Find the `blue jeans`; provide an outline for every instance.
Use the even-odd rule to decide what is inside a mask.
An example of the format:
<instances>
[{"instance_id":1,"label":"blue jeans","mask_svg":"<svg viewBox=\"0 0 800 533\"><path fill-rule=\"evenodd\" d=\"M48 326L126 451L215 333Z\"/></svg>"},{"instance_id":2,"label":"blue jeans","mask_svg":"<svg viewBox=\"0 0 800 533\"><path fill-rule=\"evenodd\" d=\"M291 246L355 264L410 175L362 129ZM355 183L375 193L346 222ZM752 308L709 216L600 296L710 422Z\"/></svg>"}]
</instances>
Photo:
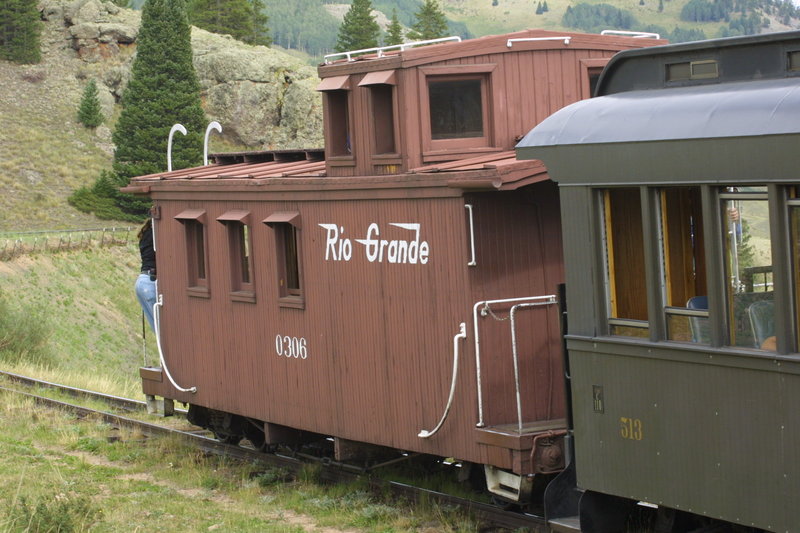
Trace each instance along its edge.
<instances>
[{"instance_id":1,"label":"blue jeans","mask_svg":"<svg viewBox=\"0 0 800 533\"><path fill-rule=\"evenodd\" d=\"M137 279L135 285L135 292L144 312L144 314L153 330L155 331L154 323L153 308L157 298L156 291L156 285L155 281L151 281L149 275L142 273Z\"/></svg>"}]
</instances>

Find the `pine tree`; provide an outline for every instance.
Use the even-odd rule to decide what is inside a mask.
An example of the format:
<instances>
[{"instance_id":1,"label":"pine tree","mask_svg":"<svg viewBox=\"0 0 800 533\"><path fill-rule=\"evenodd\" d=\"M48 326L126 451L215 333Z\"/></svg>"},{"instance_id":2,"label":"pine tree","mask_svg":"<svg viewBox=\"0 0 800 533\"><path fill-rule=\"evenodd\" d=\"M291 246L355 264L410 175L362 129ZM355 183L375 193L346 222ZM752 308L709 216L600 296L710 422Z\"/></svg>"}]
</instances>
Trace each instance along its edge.
<instances>
[{"instance_id":1,"label":"pine tree","mask_svg":"<svg viewBox=\"0 0 800 533\"><path fill-rule=\"evenodd\" d=\"M3 0L0 4L0 58L20 63L37 63L41 61L40 41L41 25L39 12L37 6L37 0Z\"/></svg>"},{"instance_id":2,"label":"pine tree","mask_svg":"<svg viewBox=\"0 0 800 533\"><path fill-rule=\"evenodd\" d=\"M543 12L542 3L540 2L538 2L537 7L535 13L537 15L541 15Z\"/></svg>"},{"instance_id":3,"label":"pine tree","mask_svg":"<svg viewBox=\"0 0 800 533\"><path fill-rule=\"evenodd\" d=\"M214 33L228 34L239 40L252 44L269 45L271 41L267 25L268 18L264 11L264 5L262 0L190 0L188 9L190 24Z\"/></svg>"},{"instance_id":4,"label":"pine tree","mask_svg":"<svg viewBox=\"0 0 800 533\"><path fill-rule=\"evenodd\" d=\"M396 9L393 9L392 15L389 26L387 28L387 32L385 42L386 45L397 45L403 43L403 32L398 17Z\"/></svg>"},{"instance_id":5,"label":"pine tree","mask_svg":"<svg viewBox=\"0 0 800 533\"><path fill-rule=\"evenodd\" d=\"M98 89L95 80L91 79L87 84L83 92L78 112L78 121L86 127L94 129L103 122L103 118L98 93Z\"/></svg>"},{"instance_id":6,"label":"pine tree","mask_svg":"<svg viewBox=\"0 0 800 533\"><path fill-rule=\"evenodd\" d=\"M663 12L664 8L664 0L659 0L658 11L659 13Z\"/></svg>"},{"instance_id":7,"label":"pine tree","mask_svg":"<svg viewBox=\"0 0 800 533\"><path fill-rule=\"evenodd\" d=\"M182 123L190 133L176 140L173 155L174 166L178 168L199 164L202 152L202 138L206 120L200 102L200 86L193 66L189 24L187 18L185 0L147 0L143 7L141 27L137 41L137 54L131 69L131 79L122 98L122 109L113 138L116 146L114 170L125 185L131 177L165 170L166 166L166 141L172 124Z\"/></svg>"},{"instance_id":8,"label":"pine tree","mask_svg":"<svg viewBox=\"0 0 800 533\"><path fill-rule=\"evenodd\" d=\"M446 36L447 32L447 20L437 1L438 0L425 0L419 11L415 13L416 21L407 36L411 39L416 40L425 40L434 39Z\"/></svg>"},{"instance_id":9,"label":"pine tree","mask_svg":"<svg viewBox=\"0 0 800 533\"><path fill-rule=\"evenodd\" d=\"M549 8L546 0L543 3L542 8L542 12L544 13L549 11Z\"/></svg>"},{"instance_id":10,"label":"pine tree","mask_svg":"<svg viewBox=\"0 0 800 533\"><path fill-rule=\"evenodd\" d=\"M131 77L122 99L122 110L113 135L113 140L116 146L112 172L104 171L92 187L78 189L70 198L70 203L80 209L93 211L99 216L121 220L135 220L146 215L149 202L118 192L117 188L128 185L131 177L165 171L167 166L167 138L173 124L180 123L189 131L187 136L178 135L174 138L172 158L174 169L201 164L203 135L206 121L200 102L200 86L193 66L190 33L185 0L147 0L143 6L140 29L137 41L137 53L131 69Z\"/></svg>"},{"instance_id":11,"label":"pine tree","mask_svg":"<svg viewBox=\"0 0 800 533\"><path fill-rule=\"evenodd\" d=\"M337 52L373 48L377 47L380 34L380 27L372 14L372 5L371 0L353 0L350 8L345 15L342 24L340 25L335 48Z\"/></svg>"},{"instance_id":12,"label":"pine tree","mask_svg":"<svg viewBox=\"0 0 800 533\"><path fill-rule=\"evenodd\" d=\"M245 35L242 40L250 44L269 46L272 42L268 26L269 20L263 0L248 0L251 12L250 14L249 35Z\"/></svg>"}]
</instances>

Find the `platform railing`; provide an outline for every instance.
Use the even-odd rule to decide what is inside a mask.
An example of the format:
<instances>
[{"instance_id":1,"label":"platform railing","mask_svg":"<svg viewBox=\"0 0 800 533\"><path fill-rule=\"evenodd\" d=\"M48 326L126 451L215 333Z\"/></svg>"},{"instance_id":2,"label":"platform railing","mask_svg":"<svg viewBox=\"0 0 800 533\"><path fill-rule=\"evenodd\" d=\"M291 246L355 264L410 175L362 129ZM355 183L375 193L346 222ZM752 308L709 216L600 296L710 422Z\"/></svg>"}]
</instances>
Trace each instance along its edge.
<instances>
[{"instance_id":1,"label":"platform railing","mask_svg":"<svg viewBox=\"0 0 800 533\"><path fill-rule=\"evenodd\" d=\"M512 355L515 378L515 392L516 398L518 431L522 434L522 409L519 374L519 362L517 346L516 319L516 314L519 309L526 309L557 304L557 297L553 295L545 295L515 298L479 301L474 304L473 309L474 342L475 350L478 411L478 421L475 427L485 427L483 408L483 402L480 347L479 317L492 316L499 320L510 320L510 332L512 343ZM508 317L502 318L497 317L491 307L493 305L506 304L513 304L510 309Z\"/></svg>"}]
</instances>

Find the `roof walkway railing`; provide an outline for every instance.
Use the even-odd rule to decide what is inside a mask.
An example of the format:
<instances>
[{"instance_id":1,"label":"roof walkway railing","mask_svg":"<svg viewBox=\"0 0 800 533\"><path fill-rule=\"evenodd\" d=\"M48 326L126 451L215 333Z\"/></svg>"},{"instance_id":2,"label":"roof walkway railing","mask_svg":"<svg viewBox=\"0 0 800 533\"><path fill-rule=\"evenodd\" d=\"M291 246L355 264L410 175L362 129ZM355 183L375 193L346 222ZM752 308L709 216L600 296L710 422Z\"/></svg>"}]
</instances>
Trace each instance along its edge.
<instances>
[{"instance_id":1,"label":"roof walkway railing","mask_svg":"<svg viewBox=\"0 0 800 533\"><path fill-rule=\"evenodd\" d=\"M446 37L420 41L414 41L395 45L391 45L380 47L364 49L328 54L324 56L324 63L327 64L331 63L331 58L346 56L348 61L354 61L352 56L361 54L376 53L378 58L383 57L385 51L397 49L401 52L408 48L413 47L431 44L435 44L452 41L457 42L461 42L461 37L457 36Z\"/></svg>"}]
</instances>

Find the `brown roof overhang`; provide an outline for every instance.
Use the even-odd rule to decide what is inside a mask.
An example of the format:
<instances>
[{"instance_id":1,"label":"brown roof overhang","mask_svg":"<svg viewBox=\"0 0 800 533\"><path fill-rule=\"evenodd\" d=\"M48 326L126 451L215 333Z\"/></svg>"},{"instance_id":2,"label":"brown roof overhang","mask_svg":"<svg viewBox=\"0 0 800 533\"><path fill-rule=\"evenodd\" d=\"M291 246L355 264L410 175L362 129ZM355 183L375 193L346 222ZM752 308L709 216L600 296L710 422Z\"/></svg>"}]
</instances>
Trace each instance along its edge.
<instances>
[{"instance_id":1,"label":"brown roof overhang","mask_svg":"<svg viewBox=\"0 0 800 533\"><path fill-rule=\"evenodd\" d=\"M358 86L365 86L382 84L389 85L396 85L396 70L385 70L381 71L370 72L365 75L361 82L359 82Z\"/></svg>"},{"instance_id":2,"label":"brown roof overhang","mask_svg":"<svg viewBox=\"0 0 800 533\"><path fill-rule=\"evenodd\" d=\"M349 76L345 75L346 76L336 76L323 79L316 89L318 91L348 90L350 89Z\"/></svg>"}]
</instances>

